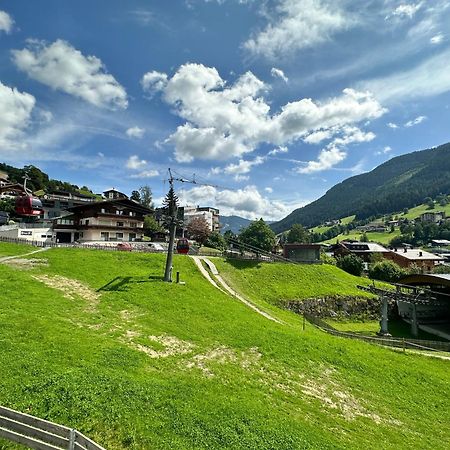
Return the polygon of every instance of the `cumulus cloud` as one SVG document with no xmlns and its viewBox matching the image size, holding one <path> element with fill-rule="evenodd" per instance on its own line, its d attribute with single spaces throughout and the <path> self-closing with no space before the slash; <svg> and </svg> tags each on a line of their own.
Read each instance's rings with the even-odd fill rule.
<svg viewBox="0 0 450 450">
<path fill-rule="evenodd" d="M 370 132 L 365 132 L 356 127 L 350 126 L 344 126 L 341 131 L 341 135 L 336 137 L 324 148 L 319 153 L 317 160 L 312 161 L 308 161 L 304 167 L 297 167 L 296 172 L 303 174 L 309 174 L 330 169 L 345 159 L 347 155 L 345 148 L 350 144 L 355 143 L 368 142 L 372 140 L 376 137 L 374 133 Z"/>
<path fill-rule="evenodd" d="M 0 151 L 6 151 L 24 148 L 24 145 L 21 139 L 24 131 L 28 126 L 35 103 L 35 97 L 25 92 L 20 92 L 15 88 L 11 88 L 5 85 L 0 82 Z"/>
<path fill-rule="evenodd" d="M 345 159 L 346 157 L 346 152 L 332 145 L 331 147 L 321 150 L 318 157 L 317 161 L 309 161 L 305 167 L 301 167 L 297 169 L 297 172 L 303 174 L 309 174 L 329 169 Z"/>
<path fill-rule="evenodd" d="M 226 215 L 238 215 L 246 218 L 253 219 L 263 217 L 267 220 L 277 220 L 282 218 L 292 211 L 294 206 L 274 200 L 270 200 L 262 195 L 255 186 L 247 186 L 241 189 L 233 190 L 221 190 L 217 188 L 209 186 L 202 186 L 186 190 L 180 190 L 178 194 L 181 204 L 206 204 L 220 209 L 221 214 Z"/>
<path fill-rule="evenodd" d="M 392 122 L 388 122 L 390 123 L 387 123 L 387 126 L 392 129 L 398 129 L 399 127 L 398 125 Z"/>
<path fill-rule="evenodd" d="M 271 73 L 272 77 L 276 78 L 280 78 L 285 82 L 287 83 L 288 82 L 288 78 L 281 69 L 275 68 L 274 67 L 271 69 Z"/>
<path fill-rule="evenodd" d="M 418 117 L 405 123 L 404 126 L 410 128 L 408 127 L 412 127 L 421 123 L 428 118 L 425 116 L 418 116 Z"/>
<path fill-rule="evenodd" d="M 58 40 L 48 46 L 44 41 L 29 40 L 27 48 L 12 51 L 13 61 L 17 67 L 31 78 L 52 88 L 69 94 L 82 99 L 98 107 L 104 107 L 113 109 L 118 108 L 125 109 L 128 105 L 126 90 L 117 82 L 113 76 L 105 72 L 105 68 L 101 60 L 94 56 L 85 56 L 78 50 L 65 41 Z"/>
<path fill-rule="evenodd" d="M 155 71 L 151 71 L 143 75 L 141 79 L 141 85 L 144 91 L 145 92 L 151 95 L 155 93 L 164 89 L 167 84 L 168 79 L 167 74 Z"/>
<path fill-rule="evenodd" d="M 135 127 L 128 128 L 126 131 L 126 135 L 131 138 L 134 138 L 139 139 L 143 137 L 145 133 L 145 129 L 141 128 L 137 126 L 133 126 Z"/>
<path fill-rule="evenodd" d="M 224 173 L 229 174 L 236 175 L 241 174 L 245 174 L 250 172 L 252 167 L 258 165 L 262 164 L 266 159 L 262 157 L 258 157 L 253 160 L 241 160 L 236 164 L 230 164 L 225 167 Z"/>
<path fill-rule="evenodd" d="M 330 130 L 322 130 L 316 131 L 310 134 L 303 139 L 305 143 L 313 144 L 317 144 L 323 141 L 324 140 L 331 138 L 333 134 L 333 130 L 329 129 Z"/>
<path fill-rule="evenodd" d="M 302 49 L 315 46 L 329 40 L 332 35 L 352 25 L 349 13 L 343 11 L 340 7 L 339 2 L 333 2 L 326 0 L 279 0 L 274 12 L 268 16 L 268 23 L 265 29 L 261 30 L 244 43 L 244 48 L 254 55 L 261 56 L 274 60 Z"/>
<path fill-rule="evenodd" d="M 8 34 L 11 32 L 14 24 L 14 21 L 9 14 L 4 11 L 0 11 L 0 32 L 2 31 Z"/>
<path fill-rule="evenodd" d="M 143 168 L 147 166 L 147 161 L 145 160 L 140 160 L 138 156 L 137 155 L 134 155 L 130 156 L 126 163 L 126 167 L 129 169 L 134 170 L 138 170 Z"/>
<path fill-rule="evenodd" d="M 270 187 L 266 187 L 264 188 L 265 192 L 266 192 L 270 194 L 273 193 L 273 188 Z"/>
<path fill-rule="evenodd" d="M 261 143 L 283 146 L 320 130 L 324 131 L 332 128 L 334 135 L 345 126 L 380 117 L 386 111 L 374 97 L 369 93 L 346 88 L 341 95 L 323 102 L 316 102 L 308 98 L 288 103 L 282 107 L 278 113 L 271 114 L 269 105 L 262 96 L 266 89 L 265 84 L 250 72 L 245 73 L 231 85 L 227 85 L 215 68 L 206 67 L 200 64 L 185 64 L 160 87 L 163 99 L 170 105 L 178 116 L 186 121 L 165 141 L 175 146 L 175 159 L 180 162 L 189 162 L 197 158 L 215 160 L 223 160 L 241 156 L 252 151 Z"/>
</svg>

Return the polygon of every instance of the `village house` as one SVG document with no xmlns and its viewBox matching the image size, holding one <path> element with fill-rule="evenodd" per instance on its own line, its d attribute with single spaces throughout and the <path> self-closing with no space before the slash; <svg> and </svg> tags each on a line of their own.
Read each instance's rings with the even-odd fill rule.
<svg viewBox="0 0 450 450">
<path fill-rule="evenodd" d="M 185 229 L 194 218 L 203 218 L 208 224 L 209 228 L 211 232 L 220 232 L 220 220 L 219 211 L 217 208 L 207 207 L 191 207 L 188 206 L 179 208 L 180 214 L 184 223 L 184 227 Z"/>
<path fill-rule="evenodd" d="M 421 249 L 413 249 L 404 247 L 404 248 L 395 249 L 384 255 L 385 258 L 391 260 L 396 263 L 401 267 L 409 269 L 415 267 L 419 267 L 423 273 L 431 272 L 435 266 L 444 262 L 445 258 Z"/>
<path fill-rule="evenodd" d="M 142 240 L 144 233 L 143 227 L 145 216 L 152 213 L 151 209 L 147 208 L 132 200 L 123 197 L 112 200 L 108 200 L 97 202 L 92 202 L 72 207 L 68 209 L 69 215 L 54 220 L 54 227 L 56 242 L 92 242 L 129 241 Z"/>
<path fill-rule="evenodd" d="M 421 214 L 420 216 L 420 220 L 421 222 L 425 222 L 438 223 L 444 220 L 445 220 L 445 211 L 439 211 L 437 212 L 426 212 Z"/>
<path fill-rule="evenodd" d="M 333 252 L 335 258 L 341 257 L 349 254 L 353 254 L 361 258 L 364 262 L 368 263 L 372 262 L 374 255 L 380 255 L 384 257 L 389 253 L 389 250 L 379 244 L 370 242 L 347 241 L 343 241 L 330 248 Z"/>
<path fill-rule="evenodd" d="M 73 193 L 64 191 L 53 191 L 55 192 L 47 193 L 40 197 L 42 204 L 44 213 L 43 214 L 43 220 L 51 220 L 57 217 L 60 217 L 68 214 L 68 209 L 80 205 L 96 201 L 95 197 L 85 195 L 77 193 Z"/>
</svg>

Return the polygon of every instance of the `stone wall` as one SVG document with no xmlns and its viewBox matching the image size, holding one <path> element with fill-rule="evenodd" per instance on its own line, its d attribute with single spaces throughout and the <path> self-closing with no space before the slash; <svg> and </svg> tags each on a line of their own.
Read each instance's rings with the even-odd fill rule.
<svg viewBox="0 0 450 450">
<path fill-rule="evenodd" d="M 381 301 L 377 298 L 358 297 L 348 296 L 327 296 L 320 298 L 313 298 L 301 300 L 287 300 L 282 302 L 282 307 L 299 314 L 305 313 L 322 318 L 330 317 L 335 318 L 363 318 L 367 320 L 379 320 L 381 311 Z M 390 305 L 389 316 L 395 315 L 395 305 Z"/>
</svg>

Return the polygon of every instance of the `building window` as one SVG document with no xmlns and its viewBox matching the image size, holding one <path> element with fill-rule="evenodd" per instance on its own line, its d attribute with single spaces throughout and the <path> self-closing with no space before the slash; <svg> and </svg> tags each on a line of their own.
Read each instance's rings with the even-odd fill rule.
<svg viewBox="0 0 450 450">
<path fill-rule="evenodd" d="M 109 232 L 101 232 L 101 240 L 108 241 L 109 239 Z"/>
<path fill-rule="evenodd" d="M 121 240 L 123 239 L 124 235 L 123 233 L 116 233 L 116 239 Z"/>
<path fill-rule="evenodd" d="M 135 222 L 130 222 L 130 227 L 135 228 L 137 227 L 137 223 Z"/>
<path fill-rule="evenodd" d="M 105 208 L 102 208 L 101 211 L 102 214 L 105 214 L 106 211 Z"/>
<path fill-rule="evenodd" d="M 136 233 L 129 233 L 129 240 L 130 242 L 135 240 L 136 238 Z"/>
<path fill-rule="evenodd" d="M 124 222 L 116 222 L 116 226 L 119 227 L 123 227 L 124 226 Z"/>
</svg>

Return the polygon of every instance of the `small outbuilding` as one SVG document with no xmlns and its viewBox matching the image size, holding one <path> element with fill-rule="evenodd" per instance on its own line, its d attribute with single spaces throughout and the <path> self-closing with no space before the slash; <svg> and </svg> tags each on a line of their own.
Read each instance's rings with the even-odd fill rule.
<svg viewBox="0 0 450 450">
<path fill-rule="evenodd" d="M 283 256 L 288 259 L 298 262 L 311 263 L 316 263 L 320 261 L 320 256 L 321 244 L 292 243 L 288 243 L 283 245 Z"/>
</svg>

